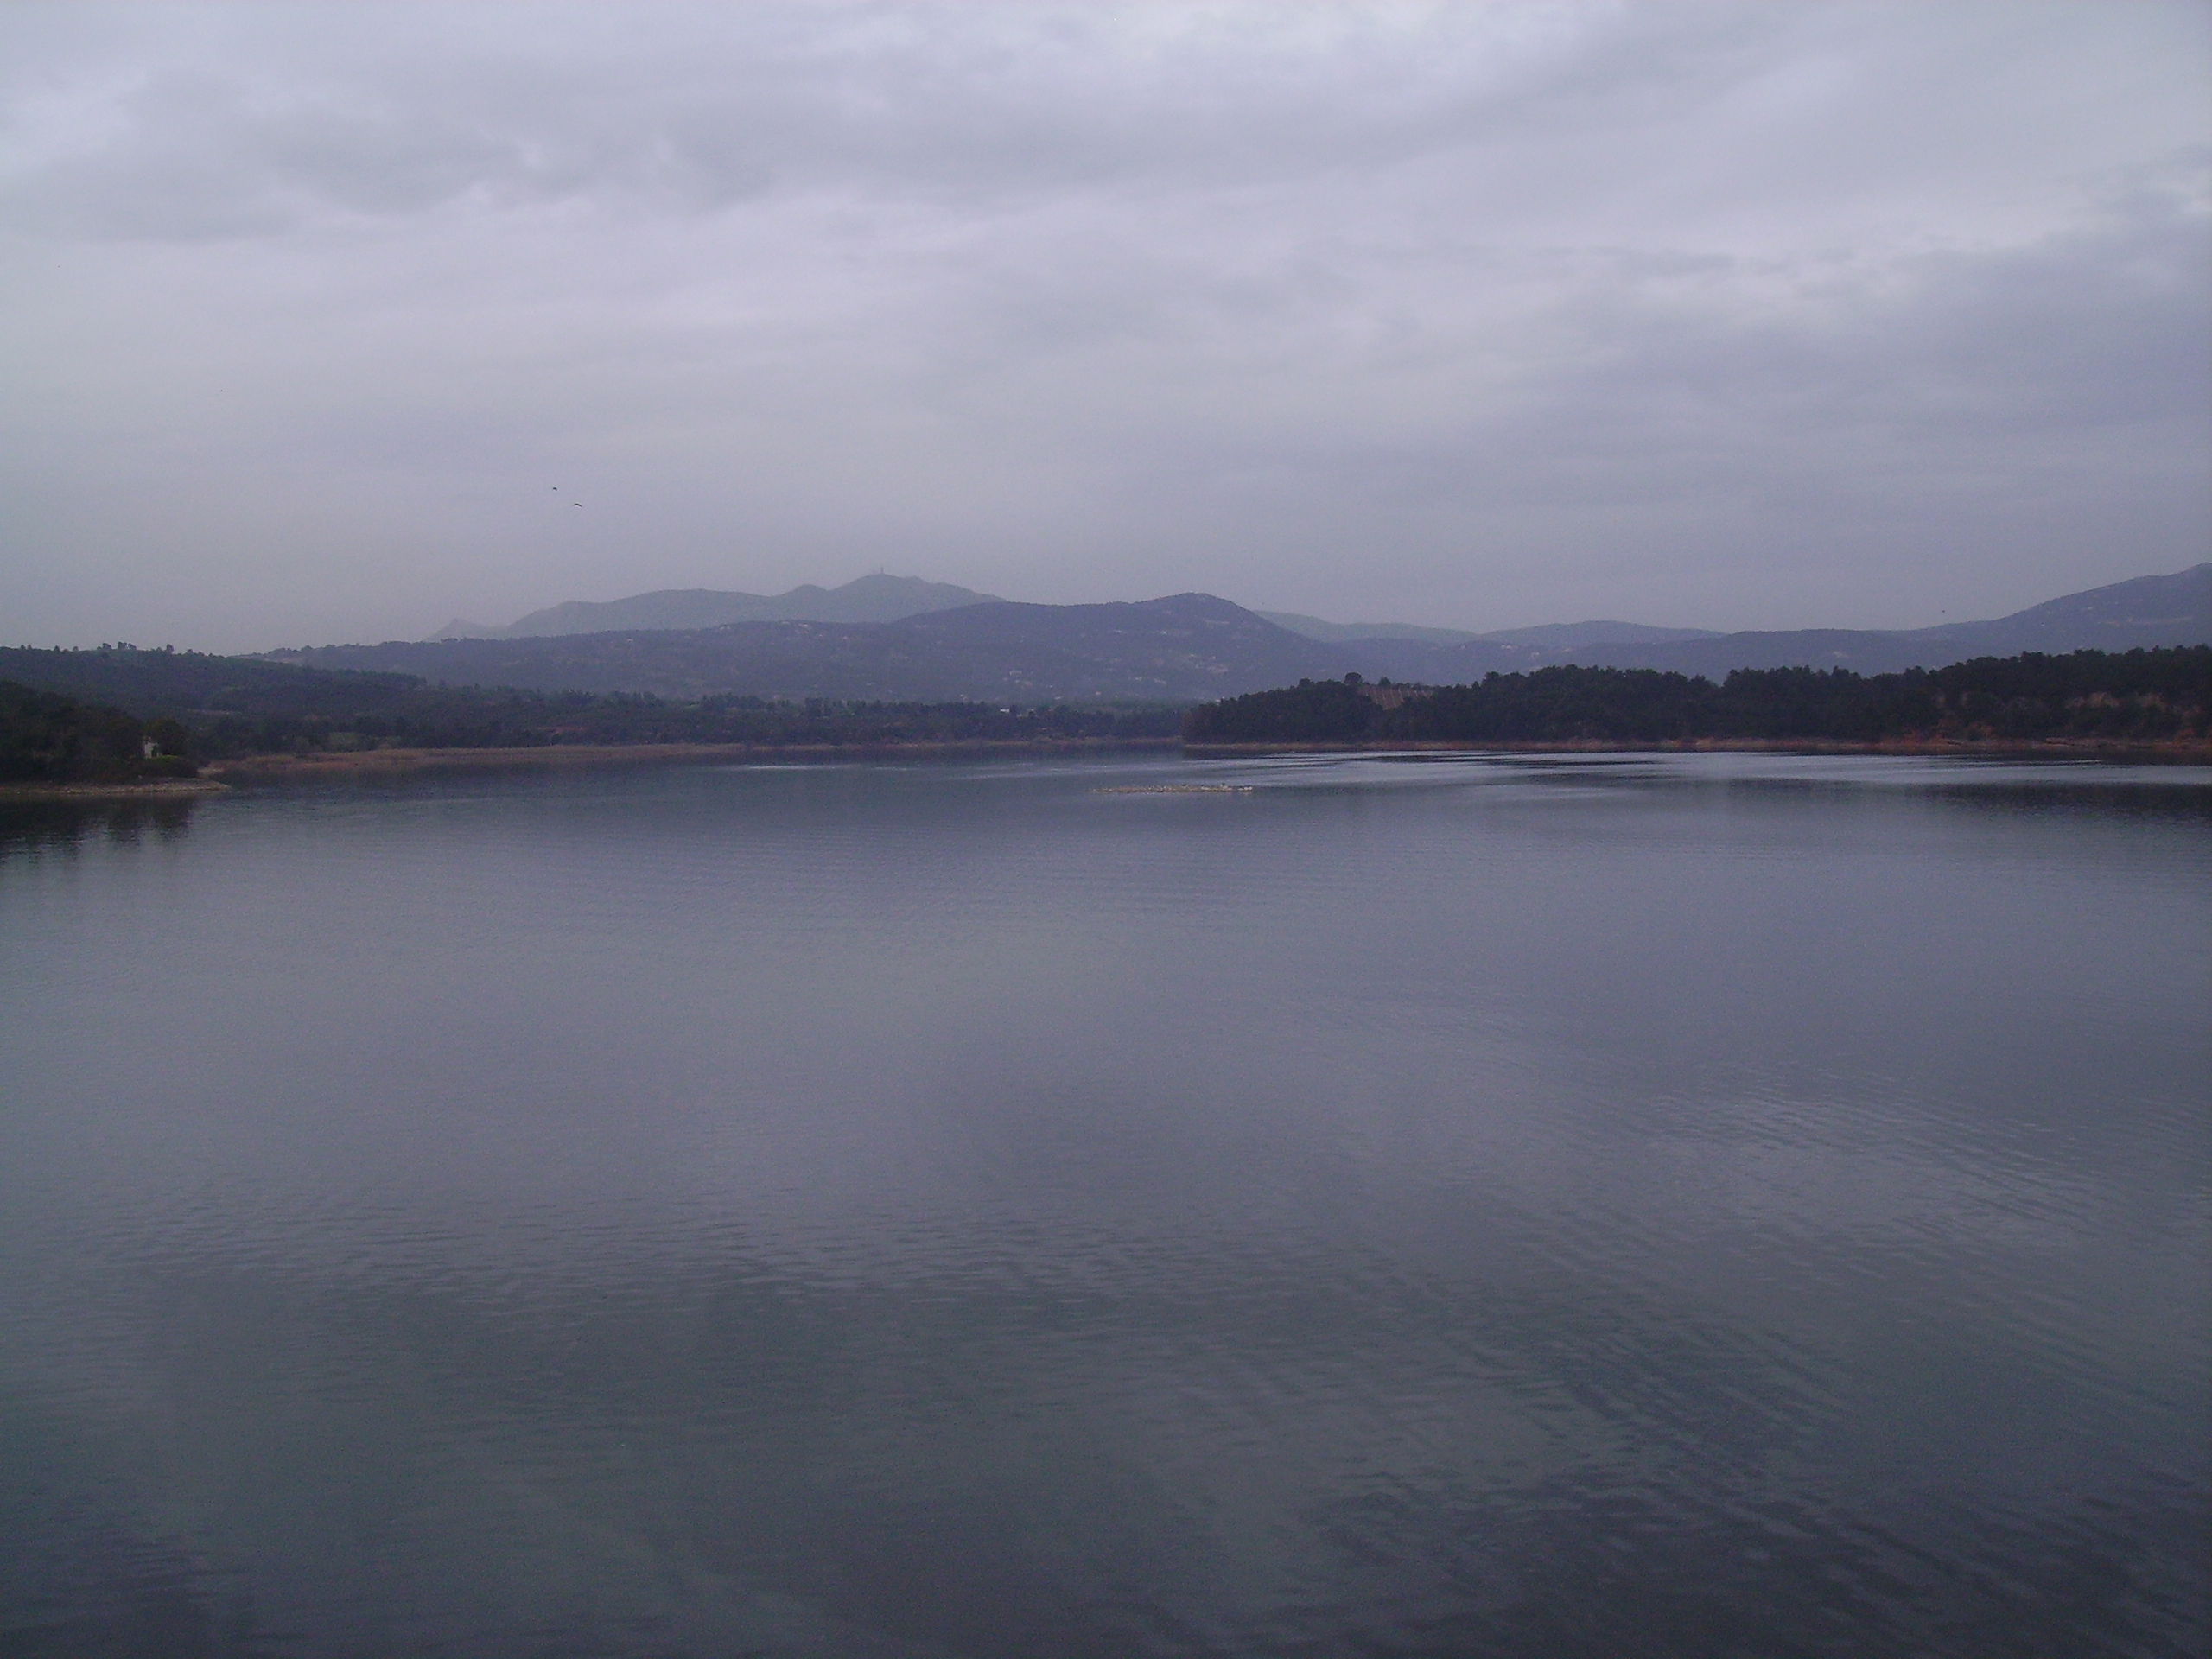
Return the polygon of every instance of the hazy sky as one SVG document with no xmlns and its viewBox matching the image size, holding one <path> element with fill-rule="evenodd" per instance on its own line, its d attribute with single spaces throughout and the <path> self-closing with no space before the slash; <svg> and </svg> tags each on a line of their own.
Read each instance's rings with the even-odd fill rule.
<svg viewBox="0 0 2212 1659">
<path fill-rule="evenodd" d="M 1198 588 L 1268 608 L 1489 627 L 1599 615 L 1699 626 L 1909 626 L 2002 613 L 2061 592 L 2196 563 L 2212 539 L 2212 5 L 2120 0 L 1702 4 L 938 4 L 39 6 L 0 6 L 0 643 L 162 642 L 221 648 L 423 635 L 455 613 L 499 622 L 546 603 L 684 585 L 769 590 L 888 568 L 1034 601 L 1122 600 Z"/>
</svg>

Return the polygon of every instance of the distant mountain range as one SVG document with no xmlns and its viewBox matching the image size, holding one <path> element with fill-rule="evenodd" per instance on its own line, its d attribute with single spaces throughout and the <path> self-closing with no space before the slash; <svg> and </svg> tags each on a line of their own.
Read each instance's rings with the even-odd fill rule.
<svg viewBox="0 0 2212 1659">
<path fill-rule="evenodd" d="M 2140 578 L 2065 596 L 2001 619 L 1904 632 L 1825 630 L 1709 633 L 1613 622 L 1567 624 L 1478 635 L 1394 624 L 1344 625 L 1255 613 L 1209 594 L 1188 594 L 1136 603 L 1055 606 L 994 601 L 950 586 L 875 575 L 838 589 L 802 588 L 770 599 L 742 594 L 664 594 L 538 613 L 493 636 L 266 652 L 268 659 L 315 667 L 397 671 L 448 683 L 649 693 L 683 699 L 713 694 L 1033 703 L 1057 701 L 1202 701 L 1349 672 L 1409 682 L 1453 683 L 1560 663 L 1666 669 L 1719 678 L 1734 667 L 1840 666 L 1870 674 L 1996 654 L 2212 643 L 2212 563 L 2171 575 Z M 700 615 L 699 607 L 733 601 L 791 607 L 874 605 L 879 616 L 854 620 L 753 616 L 687 628 L 634 618 Z M 619 613 L 634 620 L 590 632 L 553 632 L 553 620 Z M 912 604 L 918 595 L 928 604 L 884 620 L 880 611 Z"/>
<path fill-rule="evenodd" d="M 876 573 L 831 589 L 808 583 L 776 596 L 708 589 L 658 590 L 608 601 L 569 601 L 535 611 L 505 626 L 455 619 L 429 638 L 433 642 L 465 639 L 524 639 L 623 631 L 676 631 L 709 628 L 741 621 L 890 622 L 922 613 L 1000 601 L 995 596 L 950 584 Z M 1478 641 L 1568 648 L 1600 645 L 1666 643 L 1721 636 L 1711 630 L 1671 629 L 1616 620 L 1559 624 L 1484 632 L 1395 622 L 1341 624 L 1299 613 L 1259 611 L 1252 613 L 1300 636 L 1332 643 L 1392 639 L 1446 645 Z"/>
<path fill-rule="evenodd" d="M 995 601 L 995 597 L 957 586 L 880 574 L 865 576 L 831 590 L 810 583 L 773 596 L 704 589 L 662 590 L 609 601 L 569 601 L 531 613 L 504 628 L 455 619 L 430 638 L 435 641 L 463 639 L 515 639 L 626 631 L 696 630 L 747 621 L 889 622 L 920 613 Z"/>
<path fill-rule="evenodd" d="M 448 683 L 537 689 L 643 692 L 683 699 L 721 693 L 893 701 L 972 700 L 1001 704 L 1072 701 L 1192 702 L 1319 674 L 1342 674 L 1336 650 L 1281 629 L 1235 604 L 1205 594 L 1187 594 L 1136 603 L 1053 606 L 995 601 L 912 615 L 887 624 L 747 620 L 696 630 L 635 629 L 570 635 L 322 647 L 266 654 L 273 660 L 310 667 L 389 669 Z"/>
<path fill-rule="evenodd" d="M 1596 665 L 1649 666 L 1713 677 L 1733 669 L 1799 665 L 1847 667 L 1862 673 L 1891 672 L 1910 667 L 1934 667 L 1976 657 L 2094 649 L 2124 651 L 2131 648 L 2212 643 L 2212 562 L 2169 575 L 2143 577 L 2065 595 L 2002 618 L 1909 631 L 1813 630 L 1743 632 L 1673 644 L 1641 646 L 1596 645 L 1573 652 L 1570 659 Z"/>
<path fill-rule="evenodd" d="M 1669 628 L 1612 620 L 1548 625 L 1481 632 L 1393 622 L 1340 624 L 1302 614 L 1262 611 L 1255 613 L 1305 637 L 1333 643 L 1400 639 L 1441 645 L 1483 642 L 1572 650 L 1599 645 L 1655 644 L 1723 637 L 1718 631 Z"/>
</svg>

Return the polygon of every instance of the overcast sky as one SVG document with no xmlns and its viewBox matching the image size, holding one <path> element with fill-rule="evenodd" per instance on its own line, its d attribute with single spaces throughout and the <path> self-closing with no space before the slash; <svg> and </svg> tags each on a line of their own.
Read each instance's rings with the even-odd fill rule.
<svg viewBox="0 0 2212 1659">
<path fill-rule="evenodd" d="M 1033 601 L 1130 599 L 1198 588 L 1263 607 L 1489 628 L 1600 615 L 1698 626 L 1910 626 L 2004 613 L 2064 591 L 2194 563 L 2212 539 L 2212 5 L 2121 0 L 1703 4 L 938 4 L 45 6 L 0 6 L 0 643 L 166 642 L 219 649 L 423 635 L 456 613 L 498 623 L 553 601 L 690 586 L 769 591 L 887 568 Z"/>
</svg>

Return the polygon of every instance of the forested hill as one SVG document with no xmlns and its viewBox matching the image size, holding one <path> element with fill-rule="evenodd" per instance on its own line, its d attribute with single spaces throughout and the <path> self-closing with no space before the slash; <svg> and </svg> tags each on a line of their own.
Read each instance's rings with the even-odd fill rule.
<svg viewBox="0 0 2212 1659">
<path fill-rule="evenodd" d="M 270 653 L 270 661 L 317 669 L 395 671 L 449 685 L 497 685 L 554 691 L 646 694 L 680 700 L 719 696 L 1025 704 L 1122 702 L 1190 702 L 1347 670 L 1432 678 L 1425 664 L 1407 670 L 1392 656 L 1354 655 L 1285 631 L 1227 601 L 1199 594 L 1131 603 L 1057 606 L 996 602 L 931 612 L 880 624 L 752 620 L 696 630 L 646 629 L 532 638 L 325 646 Z"/>
<path fill-rule="evenodd" d="M 192 777 L 198 768 L 186 755 L 189 736 L 175 720 L 143 721 L 120 709 L 83 702 L 0 679 L 0 784 L 68 785 L 150 781 Z"/>
<path fill-rule="evenodd" d="M 1046 742 L 1173 739 L 1179 715 L 1172 708 L 1107 703 L 1010 705 L 957 701 L 782 700 L 731 695 L 683 698 L 432 684 L 409 674 L 321 670 L 261 660 L 115 645 L 92 650 L 0 649 L 0 678 L 71 700 L 111 704 L 118 721 L 172 721 L 188 755 L 202 761 L 256 753 L 340 752 L 384 747 L 447 748 L 521 747 L 559 744 L 696 743 L 816 746 L 990 741 Z"/>
<path fill-rule="evenodd" d="M 92 651 L 0 650 L 0 680 L 18 682 L 8 707 L 16 777 L 59 777 L 58 768 L 121 768 L 160 720 L 163 753 L 198 761 L 254 753 L 677 742 L 791 745 L 1153 738 L 1173 735 L 1179 716 L 1166 707 L 706 696 L 682 698 L 432 684 L 404 674 L 325 671 L 255 660 L 117 647 Z M 1744 669 L 1716 680 L 1660 670 L 1556 665 L 1438 688 L 1326 677 L 1203 705 L 1180 717 L 1185 740 L 1198 744 L 1642 742 L 1701 739 L 1877 741 L 1901 737 L 2212 741 L 2212 646 L 1980 658 L 1942 668 L 1866 676 L 1847 670 Z"/>
<path fill-rule="evenodd" d="M 1491 674 L 1471 684 L 1429 688 L 1364 683 L 1356 676 L 1250 694 L 1194 709 L 1185 716 L 1185 740 L 1194 744 L 1521 743 L 1603 741 L 1643 743 L 1692 740 L 2092 739 L 2118 741 L 2212 741 L 2212 646 L 1986 658 L 1936 669 L 1865 676 L 1846 670 L 1739 670 L 1718 681 L 1659 670 L 1556 666 L 1523 673 Z"/>
</svg>

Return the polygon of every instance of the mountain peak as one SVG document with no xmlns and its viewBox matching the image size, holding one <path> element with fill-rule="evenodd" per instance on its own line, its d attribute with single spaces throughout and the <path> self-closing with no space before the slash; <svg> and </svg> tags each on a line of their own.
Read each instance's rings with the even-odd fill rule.
<svg viewBox="0 0 2212 1659">
<path fill-rule="evenodd" d="M 521 639 L 601 632 L 692 630 L 747 621 L 889 622 L 916 614 L 991 601 L 995 598 L 962 587 L 877 571 L 832 589 L 810 583 L 775 595 L 708 589 L 657 590 L 606 601 L 569 601 L 533 612 L 502 628 L 456 620 L 430 639 L 477 638 Z"/>
</svg>

